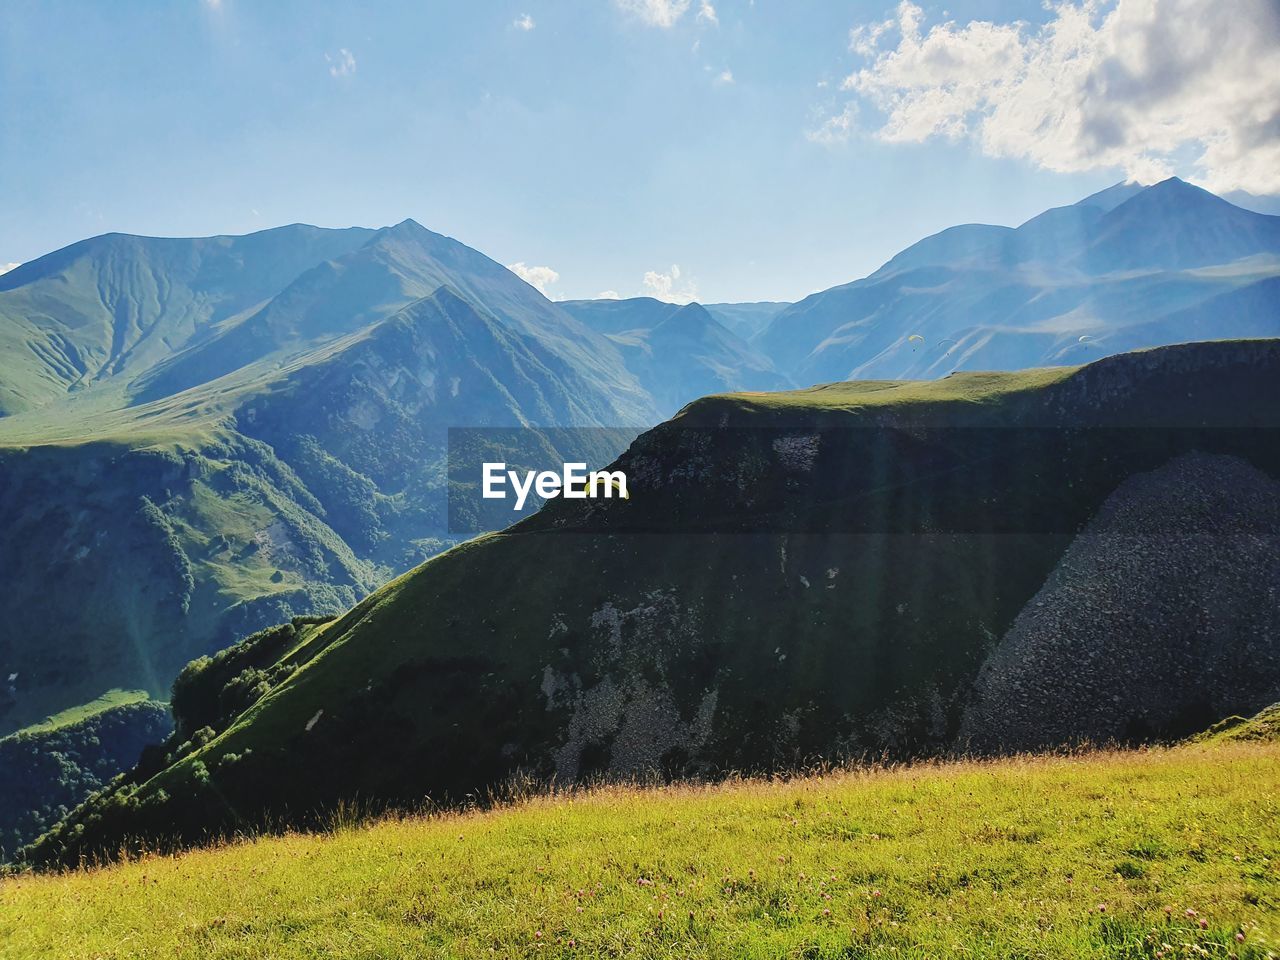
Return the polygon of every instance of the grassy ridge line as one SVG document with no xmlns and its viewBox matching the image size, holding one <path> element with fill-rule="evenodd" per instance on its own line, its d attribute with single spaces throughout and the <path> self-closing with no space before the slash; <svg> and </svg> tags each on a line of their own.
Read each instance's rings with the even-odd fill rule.
<svg viewBox="0 0 1280 960">
<path fill-rule="evenodd" d="M 981 763 L 954 763 L 846 773 L 797 780 L 651 790 L 616 787 L 529 801 L 496 812 L 386 821 L 315 836 L 293 834 L 57 876 L 21 876 L 0 884 L 0 938 L 8 957 L 459 957 L 520 956 L 769 957 L 1267 957 L 1280 945 L 1280 744 L 1260 742 Z"/>
<path fill-rule="evenodd" d="M 150 700 L 150 694 L 143 690 L 124 690 L 116 688 L 108 691 L 99 697 L 88 703 L 67 709 L 50 716 L 43 721 L 28 726 L 8 735 L 4 739 L 46 733 L 77 724 L 112 709 Z"/>
</svg>

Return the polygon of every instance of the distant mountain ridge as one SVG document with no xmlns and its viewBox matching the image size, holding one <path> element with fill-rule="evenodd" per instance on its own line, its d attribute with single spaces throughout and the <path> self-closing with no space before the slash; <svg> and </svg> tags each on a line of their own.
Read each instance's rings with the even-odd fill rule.
<svg viewBox="0 0 1280 960">
<path fill-rule="evenodd" d="M 751 343 L 797 383 L 861 378 L 937 377 L 956 370 L 1011 369 L 1085 361 L 1112 353 L 1186 340 L 1187 329 L 1177 318 L 1218 298 L 1231 297 L 1238 309 L 1222 312 L 1212 327 L 1199 329 L 1197 340 L 1280 334 L 1280 303 L 1246 292 L 1264 288 L 1280 274 L 1280 219 L 1242 209 L 1173 177 L 1150 187 L 1123 183 L 1069 206 L 1047 211 L 1017 228 L 982 225 L 954 226 L 907 248 L 867 278 L 815 294 L 781 311 Z"/>
<path fill-rule="evenodd" d="M 375 232 L 361 228 L 330 230 L 294 224 L 241 237 L 226 236 L 185 240 L 109 234 L 89 239 L 24 264 L 0 276 L 0 346 L 4 359 L 0 367 L 0 414 L 11 414 L 52 402 L 70 390 L 79 390 L 108 378 L 134 376 L 214 331 L 218 324 L 261 304 L 312 264 L 347 253 L 365 243 Z"/>
<path fill-rule="evenodd" d="M 649 298 L 560 302 L 561 307 L 582 321 L 584 325 L 607 335 L 622 351 L 626 365 L 652 394 L 660 409 L 672 414 L 692 397 L 713 393 L 786 389 L 792 382 L 776 370 L 771 361 L 718 319 L 711 309 L 696 303 L 680 305 Z M 762 321 L 761 315 L 777 315 L 770 305 L 743 305 L 737 312 L 721 304 L 722 316 L 739 325 Z"/>
</svg>

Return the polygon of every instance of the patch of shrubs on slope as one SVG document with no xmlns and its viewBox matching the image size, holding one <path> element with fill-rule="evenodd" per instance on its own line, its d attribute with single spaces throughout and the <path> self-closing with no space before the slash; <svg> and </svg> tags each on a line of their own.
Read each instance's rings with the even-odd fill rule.
<svg viewBox="0 0 1280 960">
<path fill-rule="evenodd" d="M 237 717 L 290 675 L 298 665 L 283 660 L 284 655 L 298 643 L 305 627 L 330 622 L 333 616 L 301 616 L 283 624 L 259 631 L 210 657 L 203 656 L 189 663 L 173 683 L 171 702 L 175 720 L 175 731 L 171 742 L 177 745 L 175 759 L 189 750 L 187 742 L 202 735 L 205 742 L 225 730 Z"/>
<path fill-rule="evenodd" d="M 164 704 L 154 701 L 144 701 L 117 706 L 55 729 L 22 732 L 0 739 L 0 862 L 7 860 L 21 848 L 58 824 L 69 812 L 136 762 L 145 748 L 163 741 L 172 731 L 172 721 Z"/>
<path fill-rule="evenodd" d="M 143 494 L 140 498 L 139 513 L 143 521 L 159 531 L 172 558 L 172 566 L 179 582 L 179 605 L 183 616 L 189 612 L 191 598 L 196 586 L 191 563 L 172 524 L 162 510 L 147 496 Z"/>
<path fill-rule="evenodd" d="M 104 836 L 136 837 L 148 833 L 149 805 L 161 808 L 169 801 L 164 789 L 152 793 L 144 803 L 138 796 L 139 786 L 224 732 L 237 717 L 294 672 L 298 665 L 282 658 L 299 643 L 306 628 L 332 621 L 334 616 L 299 616 L 284 624 L 262 630 L 215 654 L 191 661 L 174 682 L 170 704 L 174 723 L 172 735 L 162 744 L 155 738 L 143 749 L 135 767 L 84 798 L 84 802 L 47 833 L 18 853 L 19 861 L 30 864 L 62 863 L 70 866 L 83 857 L 111 856 L 118 851 L 106 849 L 99 839 Z M 196 760 L 193 775 L 197 790 L 208 784 L 208 771 Z"/>
</svg>

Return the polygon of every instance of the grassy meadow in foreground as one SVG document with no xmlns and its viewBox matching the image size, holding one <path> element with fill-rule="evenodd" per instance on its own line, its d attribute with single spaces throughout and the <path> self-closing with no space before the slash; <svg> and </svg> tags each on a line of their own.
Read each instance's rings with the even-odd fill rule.
<svg viewBox="0 0 1280 960">
<path fill-rule="evenodd" d="M 346 957 L 633 956 L 656 957 L 1264 957 L 1280 952 L 1280 744 L 1260 742 L 1198 744 L 1168 749 L 862 771 L 796 780 L 650 790 L 615 787 L 526 802 L 492 812 L 396 820 L 339 828 L 327 836 L 288 835 L 61 875 L 14 877 L 0 884 L 0 944 L 4 957 Z"/>
</svg>

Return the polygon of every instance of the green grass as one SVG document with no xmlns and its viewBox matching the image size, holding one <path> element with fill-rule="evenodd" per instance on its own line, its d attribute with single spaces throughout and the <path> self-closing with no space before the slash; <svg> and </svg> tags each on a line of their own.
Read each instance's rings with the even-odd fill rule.
<svg viewBox="0 0 1280 960">
<path fill-rule="evenodd" d="M 1208 742 L 1257 741 L 1280 741 L 1280 702 L 1267 708 L 1250 718 L 1232 716 L 1220 721 L 1203 734 L 1198 739 Z"/>
<path fill-rule="evenodd" d="M 687 957 L 1268 957 L 1280 947 L 1280 744 L 1259 742 L 848 772 L 784 782 L 748 781 L 716 787 L 608 788 L 522 802 L 493 812 L 341 824 L 324 835 L 292 834 L 59 875 L 19 876 L 0 884 L 0 940 L 6 957 L 201 957 Z"/>
<path fill-rule="evenodd" d="M 1006 396 L 1035 391 L 1066 380 L 1081 369 L 1077 365 L 1010 372 L 958 372 L 938 380 L 877 381 L 871 380 L 851 381 L 822 384 L 803 389 L 769 393 L 752 392 L 719 395 L 739 400 L 748 406 L 765 409 L 783 409 L 800 408 L 846 410 L 926 403 L 944 403 L 960 401 L 979 403 L 996 401 Z"/>
<path fill-rule="evenodd" d="M 143 690 L 132 690 L 112 689 L 90 702 L 67 709 L 53 715 L 38 723 L 33 724 L 16 731 L 8 736 L 17 736 L 47 733 L 79 723 L 108 710 L 150 700 L 150 694 Z"/>
</svg>

